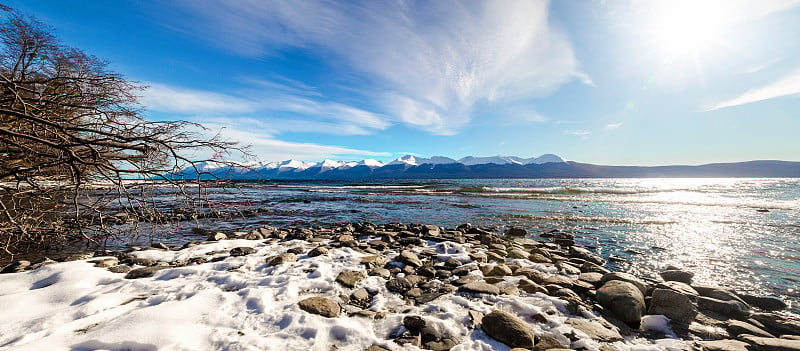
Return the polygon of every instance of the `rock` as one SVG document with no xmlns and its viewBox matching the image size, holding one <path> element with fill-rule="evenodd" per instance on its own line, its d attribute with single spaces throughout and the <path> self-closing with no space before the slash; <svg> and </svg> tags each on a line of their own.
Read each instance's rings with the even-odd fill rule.
<svg viewBox="0 0 800 351">
<path fill-rule="evenodd" d="M 638 287 L 631 283 L 618 280 L 613 280 L 605 283 L 597 292 L 597 298 L 599 303 L 605 308 L 612 312 L 617 318 L 626 323 L 633 324 L 638 324 L 645 311 L 645 306 L 644 297 Z"/>
<path fill-rule="evenodd" d="M 443 338 L 440 340 L 435 340 L 424 342 L 423 347 L 426 349 L 436 351 L 447 351 L 453 348 L 458 345 L 458 341 L 451 338 Z"/>
<path fill-rule="evenodd" d="M 521 290 L 533 294 L 538 292 L 539 293 L 547 294 L 549 292 L 544 287 L 526 278 L 523 278 L 519 280 L 517 287 Z"/>
<path fill-rule="evenodd" d="M 545 278 L 545 273 L 535 269 L 529 268 L 520 268 L 513 272 L 513 276 L 523 276 L 532 281 L 538 284 L 542 284 Z"/>
<path fill-rule="evenodd" d="M 737 294 L 740 298 L 750 305 L 766 311 L 772 311 L 783 310 L 787 308 L 786 303 L 779 299 L 774 297 L 762 297 L 744 294 Z"/>
<path fill-rule="evenodd" d="M 486 294 L 499 295 L 500 291 L 499 287 L 483 282 L 472 282 L 464 285 L 458 288 L 458 291 L 464 292 L 477 293 L 482 293 Z"/>
<path fill-rule="evenodd" d="M 508 251 L 507 256 L 508 258 L 517 259 L 528 259 L 530 255 L 529 253 L 521 249 L 517 248 Z"/>
<path fill-rule="evenodd" d="M 733 300 L 727 301 L 720 300 L 703 296 L 697 298 L 698 308 L 708 310 L 733 318 L 746 318 L 749 314 L 748 306 L 738 301 Z"/>
<path fill-rule="evenodd" d="M 19 260 L 10 264 L 3 268 L 3 269 L 0 273 L 4 274 L 7 273 L 17 273 L 25 271 L 27 268 L 31 266 L 31 262 L 26 260 Z"/>
<path fill-rule="evenodd" d="M 155 260 L 149 258 L 131 257 L 130 262 L 135 265 L 146 266 L 155 266 L 158 262 Z"/>
<path fill-rule="evenodd" d="M 535 336 L 534 329 L 524 321 L 513 315 L 507 312 L 499 310 L 495 310 L 483 317 L 481 324 L 482 329 L 486 334 L 512 348 L 516 347 L 532 349 L 535 343 Z"/>
<path fill-rule="evenodd" d="M 500 265 L 496 265 L 489 270 L 485 275 L 490 276 L 508 276 L 512 275 L 512 270 L 507 265 L 503 264 L 498 264 Z"/>
<path fill-rule="evenodd" d="M 800 351 L 800 340 L 783 339 L 752 336 L 742 336 L 742 340 L 754 346 L 756 350 L 761 351 Z"/>
<path fill-rule="evenodd" d="M 225 240 L 228 238 L 226 234 L 219 232 L 209 235 L 207 240 L 210 241 L 218 241 Z"/>
<path fill-rule="evenodd" d="M 553 349 L 557 349 L 566 348 L 559 341 L 554 338 L 550 336 L 540 336 L 534 347 L 534 351 L 544 351 Z"/>
<path fill-rule="evenodd" d="M 800 335 L 800 321 L 794 320 L 772 313 L 754 313 L 751 317 L 762 324 L 770 331 L 774 334 L 789 335 Z"/>
<path fill-rule="evenodd" d="M 409 280 L 404 277 L 398 278 L 388 280 L 386 284 L 387 289 L 390 291 L 402 294 L 404 294 L 415 286 Z"/>
<path fill-rule="evenodd" d="M 652 294 L 652 299 L 648 310 L 648 314 L 658 314 L 663 315 L 677 322 L 687 324 L 692 323 L 699 312 L 688 296 L 671 289 L 667 289 L 655 288 Z"/>
<path fill-rule="evenodd" d="M 119 261 L 120 260 L 115 257 L 108 257 L 110 258 L 98 259 L 89 261 L 89 263 L 93 263 L 95 267 L 102 268 L 107 268 L 119 265 Z"/>
<path fill-rule="evenodd" d="M 355 291 L 350 295 L 351 299 L 361 301 L 365 301 L 370 299 L 370 296 L 368 292 L 365 288 L 360 288 Z"/>
<path fill-rule="evenodd" d="M 490 251 L 486 253 L 487 260 L 490 261 L 494 261 L 502 263 L 505 262 L 505 256 L 497 252 L 493 251 Z"/>
<path fill-rule="evenodd" d="M 397 260 L 405 264 L 416 268 L 423 266 L 423 263 L 416 254 L 407 250 L 403 250 L 397 258 Z"/>
<path fill-rule="evenodd" d="M 340 316 L 341 308 L 337 303 L 330 299 L 322 297 L 311 297 L 300 301 L 298 304 L 300 308 L 304 311 L 330 318 L 334 318 Z"/>
<path fill-rule="evenodd" d="M 154 276 L 153 275 L 157 272 L 166 268 L 170 268 L 167 266 L 153 266 L 151 267 L 146 267 L 134 269 L 128 272 L 125 277 L 127 279 L 136 279 Z"/>
<path fill-rule="evenodd" d="M 266 261 L 268 266 L 275 266 L 280 265 L 286 263 L 296 262 L 297 261 L 297 257 L 295 254 L 291 253 L 287 253 L 280 255 L 267 258 Z"/>
<path fill-rule="evenodd" d="M 342 271 L 337 275 L 336 281 L 342 285 L 349 288 L 353 288 L 362 280 L 366 278 L 362 272 L 354 271 Z"/>
<path fill-rule="evenodd" d="M 593 254 L 592 252 L 586 249 L 574 246 L 570 246 L 569 252 L 570 256 L 579 258 L 584 260 L 601 266 L 605 264 L 604 260 L 598 256 Z"/>
<path fill-rule="evenodd" d="M 422 233 L 428 235 L 435 236 L 439 235 L 441 231 L 439 227 L 434 225 L 424 225 L 421 229 Z"/>
<path fill-rule="evenodd" d="M 637 277 L 631 274 L 620 272 L 614 272 L 612 273 L 604 274 L 601 280 L 601 286 L 610 281 L 622 281 L 630 283 L 634 285 L 639 289 L 643 296 L 646 296 L 650 286 L 643 281 Z"/>
<path fill-rule="evenodd" d="M 230 255 L 234 257 L 248 255 L 253 254 L 257 251 L 254 248 L 250 247 L 237 247 L 230 250 Z"/>
<path fill-rule="evenodd" d="M 125 265 L 117 265 L 115 266 L 109 267 L 108 270 L 113 273 L 127 273 L 131 271 L 133 269 L 129 266 Z"/>
<path fill-rule="evenodd" d="M 667 270 L 658 274 L 666 281 L 676 281 L 691 285 L 692 280 L 694 275 L 693 273 L 680 270 Z"/>
<path fill-rule="evenodd" d="M 591 339 L 602 342 L 614 342 L 623 340 L 622 336 L 615 330 L 605 327 L 603 324 L 589 320 L 574 318 L 568 318 L 566 323 L 588 335 Z"/>
<path fill-rule="evenodd" d="M 695 343 L 698 347 L 698 349 L 705 351 L 750 351 L 747 343 L 741 341 L 735 340 L 718 340 L 714 341 L 699 341 Z"/>
<path fill-rule="evenodd" d="M 413 332 L 418 332 L 423 329 L 427 325 L 423 317 L 415 315 L 411 315 L 409 316 L 405 316 L 402 321 L 403 325 L 409 330 Z"/>
<path fill-rule="evenodd" d="M 545 278 L 542 284 L 546 285 L 550 284 L 554 284 L 564 288 L 571 288 L 573 285 L 573 280 L 565 276 L 561 275 L 552 275 L 552 276 Z"/>
<path fill-rule="evenodd" d="M 512 227 L 507 231 L 506 235 L 511 236 L 519 236 L 523 237 L 527 235 L 528 234 L 526 230 L 522 228 L 516 227 Z"/>
<path fill-rule="evenodd" d="M 693 286 L 694 289 L 702 296 L 708 297 L 720 300 L 727 301 L 737 301 L 744 305 L 748 304 L 743 300 L 732 290 L 725 288 L 714 287 L 700 286 Z"/>
<path fill-rule="evenodd" d="M 727 329 L 728 333 L 732 336 L 736 336 L 742 334 L 748 334 L 756 336 L 763 337 L 774 338 L 775 336 L 771 334 L 756 326 L 746 322 L 737 320 L 729 320 L 727 323 Z"/>
<path fill-rule="evenodd" d="M 595 272 L 589 272 L 585 273 L 581 273 L 578 278 L 578 279 L 586 282 L 591 284 L 596 287 L 598 287 L 602 286 L 602 280 L 603 274 Z"/>
<path fill-rule="evenodd" d="M 673 290 L 687 296 L 694 301 L 700 294 L 693 288 L 687 284 L 681 282 L 675 281 L 667 281 L 656 284 L 656 288 L 668 289 Z"/>
<path fill-rule="evenodd" d="M 378 276 L 387 279 L 391 276 L 391 272 L 388 269 L 380 267 L 377 267 L 373 269 L 367 273 L 371 276 Z"/>
<path fill-rule="evenodd" d="M 363 350 L 364 351 L 390 351 L 389 349 L 382 347 L 378 345 L 371 345 L 371 346 Z"/>
<path fill-rule="evenodd" d="M 159 242 L 155 242 L 151 244 L 151 248 L 159 249 L 164 250 L 170 250 L 169 246 L 166 245 L 166 244 Z"/>
</svg>

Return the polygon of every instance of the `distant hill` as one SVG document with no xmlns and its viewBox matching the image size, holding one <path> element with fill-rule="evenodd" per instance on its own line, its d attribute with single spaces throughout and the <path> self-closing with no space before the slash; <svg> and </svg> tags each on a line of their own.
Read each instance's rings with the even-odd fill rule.
<svg viewBox="0 0 800 351">
<path fill-rule="evenodd" d="M 212 179 L 216 178 L 242 180 L 287 179 L 419 179 L 472 178 L 620 178 L 693 177 L 800 177 L 800 162 L 766 160 L 730 163 L 717 163 L 695 166 L 676 165 L 670 166 L 607 166 L 567 161 L 557 155 L 547 154 L 533 158 L 523 158 L 511 156 L 476 157 L 470 156 L 457 160 L 439 156 L 435 156 L 429 159 L 406 155 L 386 164 L 375 160 L 363 160 L 359 162 L 351 162 L 327 160 L 320 162 L 304 162 L 293 160 L 274 162 L 243 163 L 232 166 L 219 163 L 202 163 L 166 176 L 175 179 Z"/>
</svg>

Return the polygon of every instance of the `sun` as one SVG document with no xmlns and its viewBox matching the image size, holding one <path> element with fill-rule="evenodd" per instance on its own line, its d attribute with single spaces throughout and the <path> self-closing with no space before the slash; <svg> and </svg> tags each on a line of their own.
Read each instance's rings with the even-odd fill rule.
<svg viewBox="0 0 800 351">
<path fill-rule="evenodd" d="M 643 20 L 643 33 L 654 51 L 668 58 L 677 58 L 691 56 L 696 56 L 714 46 L 722 40 L 725 31 L 730 24 L 729 4 L 726 7 L 726 1 L 712 0 L 672 0 L 670 1 L 654 1 L 644 2 L 649 5 Z"/>
</svg>

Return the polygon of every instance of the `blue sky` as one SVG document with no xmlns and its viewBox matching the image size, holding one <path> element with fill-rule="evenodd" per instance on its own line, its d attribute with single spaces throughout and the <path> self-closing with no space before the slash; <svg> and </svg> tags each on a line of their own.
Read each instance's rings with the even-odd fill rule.
<svg viewBox="0 0 800 351">
<path fill-rule="evenodd" d="M 255 153 L 265 161 L 375 158 L 386 161 L 408 153 L 422 156 L 511 155 L 529 157 L 551 152 L 576 161 L 603 164 L 658 165 L 773 159 L 800 160 L 800 0 L 540 1 L 256 1 L 84 1 L 42 0 L 4 2 L 12 7 L 34 15 L 54 28 L 63 42 L 110 61 L 113 70 L 149 86 L 141 98 L 150 120 L 181 119 L 199 122 L 233 140 L 252 145 Z"/>
</svg>

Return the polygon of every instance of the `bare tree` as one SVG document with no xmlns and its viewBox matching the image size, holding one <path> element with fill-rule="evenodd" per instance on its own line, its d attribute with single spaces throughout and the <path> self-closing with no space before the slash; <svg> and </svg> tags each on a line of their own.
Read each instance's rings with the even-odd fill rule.
<svg viewBox="0 0 800 351">
<path fill-rule="evenodd" d="M 0 249 L 9 255 L 27 248 L 62 244 L 69 239 L 80 238 L 96 243 L 113 233 L 106 224 L 119 222 L 121 218 L 157 220 L 164 217 L 153 198 L 169 193 L 185 205 L 196 208 L 203 203 L 201 188 L 188 189 L 189 184 L 161 177 L 177 168 L 195 164 L 187 155 L 197 155 L 199 150 L 213 158 L 230 151 L 242 149 L 217 137 L 205 138 L 202 126 L 184 121 L 150 121 L 144 118 L 136 96 L 144 87 L 108 70 L 106 62 L 77 49 L 62 45 L 52 34 L 53 30 L 29 16 L 11 12 L 0 26 L 0 152 Z M 118 213 L 109 218 L 109 209 Z"/>
</svg>

